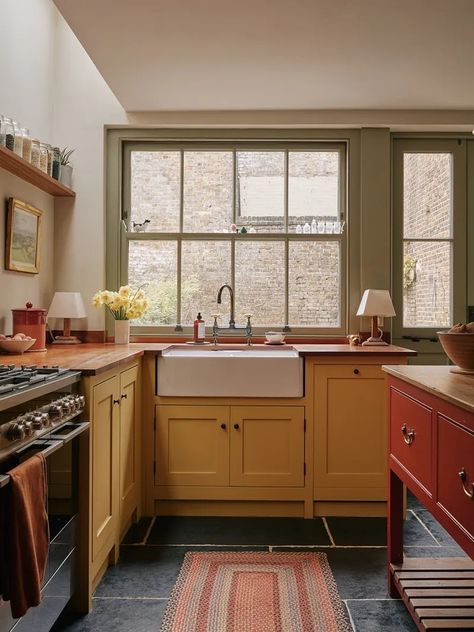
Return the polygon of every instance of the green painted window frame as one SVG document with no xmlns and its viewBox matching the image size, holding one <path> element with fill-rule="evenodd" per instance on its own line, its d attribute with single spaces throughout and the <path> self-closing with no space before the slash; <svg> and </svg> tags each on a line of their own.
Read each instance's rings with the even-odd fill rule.
<svg viewBox="0 0 474 632">
<path fill-rule="evenodd" d="M 447 328 L 439 327 L 404 327 L 403 322 L 403 245 L 405 240 L 403 233 L 403 157 L 405 153 L 451 153 L 453 157 L 453 200 L 452 237 L 439 239 L 410 239 L 406 241 L 439 241 L 452 243 L 452 280 L 451 295 L 452 317 L 453 324 L 457 322 L 465 322 L 467 299 L 467 215 L 467 148 L 468 142 L 464 139 L 443 136 L 436 138 L 419 135 L 411 138 L 401 137 L 393 137 L 392 154 L 393 223 L 392 242 L 393 257 L 392 270 L 393 301 L 397 315 L 393 320 L 393 337 L 399 342 L 409 339 L 413 343 L 417 343 L 416 348 L 421 353 L 436 353 L 442 351 L 437 343 L 435 349 L 431 346 L 438 341 L 436 331 Z"/>
</svg>

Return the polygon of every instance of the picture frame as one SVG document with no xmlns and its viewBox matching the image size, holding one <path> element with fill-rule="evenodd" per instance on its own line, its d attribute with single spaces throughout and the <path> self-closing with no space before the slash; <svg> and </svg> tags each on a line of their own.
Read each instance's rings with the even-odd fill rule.
<svg viewBox="0 0 474 632">
<path fill-rule="evenodd" d="M 40 253 L 39 249 L 40 243 L 40 232 L 42 215 L 42 211 L 30 205 L 15 198 L 9 198 L 8 202 L 7 217 L 5 259 L 5 268 L 8 270 L 33 274 L 39 274 Z"/>
</svg>

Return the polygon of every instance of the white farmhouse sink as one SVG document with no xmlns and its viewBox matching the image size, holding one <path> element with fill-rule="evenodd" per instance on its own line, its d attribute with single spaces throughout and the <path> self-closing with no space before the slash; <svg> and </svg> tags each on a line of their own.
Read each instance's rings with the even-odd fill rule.
<svg viewBox="0 0 474 632">
<path fill-rule="evenodd" d="M 163 396 L 228 397 L 303 397 L 303 360 L 293 348 L 273 348 L 269 349 L 247 348 L 194 348 L 172 347 L 163 352 L 157 359 L 157 394 Z"/>
</svg>

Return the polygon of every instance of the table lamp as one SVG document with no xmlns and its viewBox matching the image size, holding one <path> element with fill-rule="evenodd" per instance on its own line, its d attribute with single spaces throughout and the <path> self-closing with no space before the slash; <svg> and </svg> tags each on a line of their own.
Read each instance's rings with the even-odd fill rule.
<svg viewBox="0 0 474 632">
<path fill-rule="evenodd" d="M 56 292 L 54 296 L 48 311 L 48 318 L 64 318 L 63 331 L 63 335 L 59 335 L 55 337 L 53 344 L 79 344 L 82 342 L 75 336 L 71 336 L 71 318 L 83 318 L 87 316 L 81 295 L 79 292 Z"/>
<path fill-rule="evenodd" d="M 392 317 L 396 315 L 389 292 L 385 290 L 368 289 L 364 291 L 356 316 L 368 316 L 372 317 L 372 327 L 371 336 L 361 344 L 368 346 L 389 345 L 382 338 L 383 334 L 382 330 L 379 326 L 378 321 L 378 317 Z"/>
</svg>

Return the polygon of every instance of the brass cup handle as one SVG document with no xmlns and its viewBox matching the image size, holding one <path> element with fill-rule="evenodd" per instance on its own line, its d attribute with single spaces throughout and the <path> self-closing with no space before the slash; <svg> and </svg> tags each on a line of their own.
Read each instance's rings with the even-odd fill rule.
<svg viewBox="0 0 474 632">
<path fill-rule="evenodd" d="M 404 441 L 407 445 L 411 445 L 413 443 L 415 436 L 415 432 L 413 429 L 408 431 L 407 429 L 407 425 L 403 424 L 401 428 L 401 429 L 403 436 Z"/>
<path fill-rule="evenodd" d="M 467 475 L 464 467 L 463 466 L 458 474 L 460 479 L 461 480 L 464 493 L 471 499 L 474 499 L 474 483 L 470 483 L 471 488 L 470 492 L 469 489 L 467 485 L 466 484 Z"/>
</svg>

